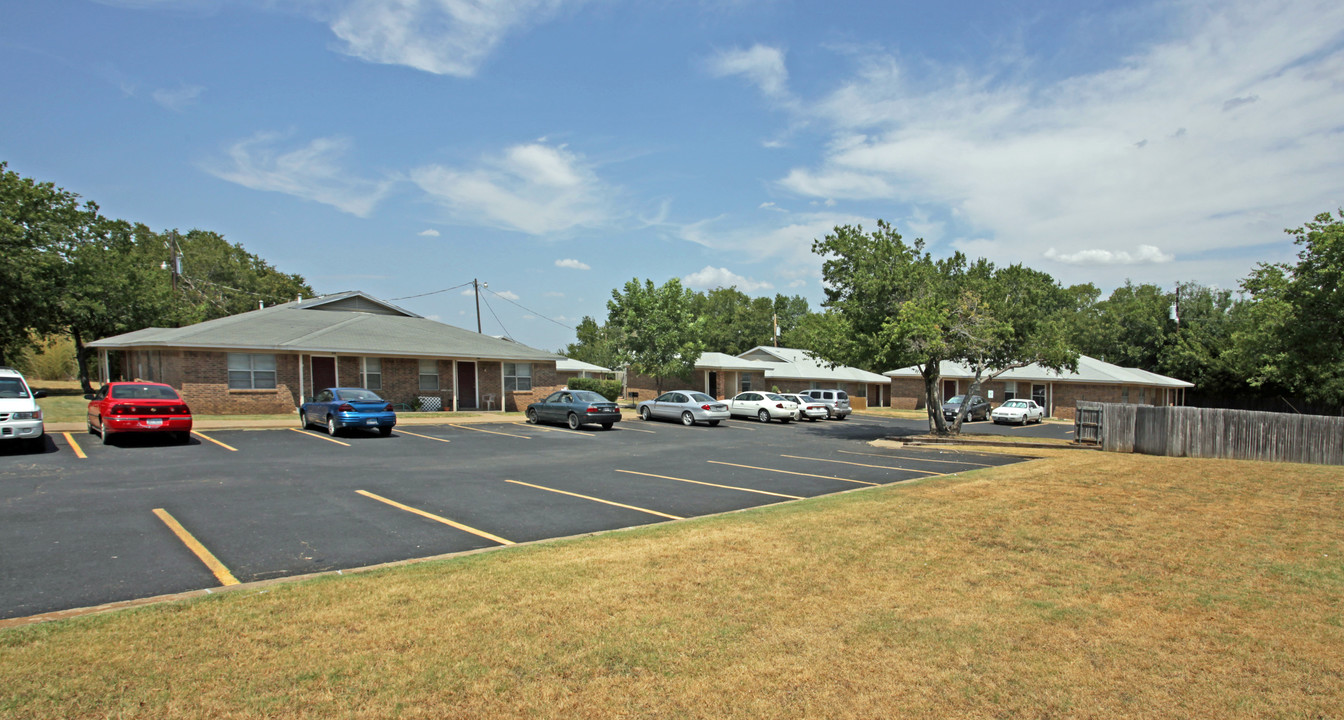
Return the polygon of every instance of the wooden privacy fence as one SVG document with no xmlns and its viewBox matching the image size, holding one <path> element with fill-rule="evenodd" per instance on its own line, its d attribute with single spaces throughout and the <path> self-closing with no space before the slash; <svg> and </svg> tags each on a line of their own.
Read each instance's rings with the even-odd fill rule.
<svg viewBox="0 0 1344 720">
<path fill-rule="evenodd" d="M 1274 413 L 1206 408 L 1079 402 L 1076 407 L 1075 431 L 1078 441 L 1099 443 L 1105 451 L 1186 457 L 1242 459 L 1344 465 L 1344 417 Z"/>
</svg>

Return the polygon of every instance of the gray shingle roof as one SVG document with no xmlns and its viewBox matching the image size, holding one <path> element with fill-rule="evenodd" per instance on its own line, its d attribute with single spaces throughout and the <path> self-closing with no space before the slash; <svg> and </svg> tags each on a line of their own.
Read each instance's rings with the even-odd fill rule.
<svg viewBox="0 0 1344 720">
<path fill-rule="evenodd" d="M 467 358 L 521 361 L 545 361 L 561 359 L 560 355 L 437 322 L 408 312 L 358 291 L 284 304 L 179 328 L 148 328 L 88 343 L 90 348 L 119 349 L 135 347 L 161 347 L 251 351 L 323 353 L 358 355 Z M 348 307 L 366 308 L 358 311 L 340 309 Z"/>
</svg>

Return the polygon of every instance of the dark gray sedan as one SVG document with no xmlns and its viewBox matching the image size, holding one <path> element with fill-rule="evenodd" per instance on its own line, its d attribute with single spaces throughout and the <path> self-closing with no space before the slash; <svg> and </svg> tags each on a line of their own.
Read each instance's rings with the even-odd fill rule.
<svg viewBox="0 0 1344 720">
<path fill-rule="evenodd" d="M 979 396 L 971 396 L 969 404 L 965 411 L 965 420 L 970 421 L 987 419 L 991 411 L 990 404 Z M 966 395 L 956 395 L 945 402 L 942 407 L 943 414 L 946 420 L 953 421 L 961 410 L 962 404 L 965 400 Z"/>
<path fill-rule="evenodd" d="M 615 422 L 621 421 L 621 414 L 618 406 L 601 395 L 592 391 L 566 389 L 555 392 L 543 400 L 530 404 L 527 408 L 526 415 L 529 423 L 549 422 L 564 423 L 571 429 L 576 429 L 585 424 L 598 424 L 605 430 L 610 430 Z"/>
<path fill-rule="evenodd" d="M 698 422 L 704 422 L 711 426 L 717 426 L 720 421 L 729 419 L 730 415 L 727 404 L 717 400 L 704 393 L 686 390 L 679 390 L 665 393 L 654 399 L 638 403 L 638 411 L 643 421 L 655 418 L 680 420 L 684 425 L 690 426 Z"/>
</svg>

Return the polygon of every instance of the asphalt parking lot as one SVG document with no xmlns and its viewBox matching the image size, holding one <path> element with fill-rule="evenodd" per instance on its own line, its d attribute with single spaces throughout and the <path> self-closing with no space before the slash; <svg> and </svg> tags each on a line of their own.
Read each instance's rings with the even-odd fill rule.
<svg viewBox="0 0 1344 720">
<path fill-rule="evenodd" d="M 610 431 L 505 423 L 400 426 L 388 439 L 372 434 L 333 438 L 296 429 L 203 431 L 181 446 L 156 437 L 129 437 L 109 447 L 87 434 L 50 434 L 44 454 L 0 450 L 0 620 L 274 578 L 344 569 L 680 519 L 1015 462 L 1013 457 L 935 448 L 878 449 L 866 441 L 923 431 L 918 422 L 855 415 L 844 422 L 769 424 L 735 420 L 714 428 L 627 419 Z"/>
</svg>

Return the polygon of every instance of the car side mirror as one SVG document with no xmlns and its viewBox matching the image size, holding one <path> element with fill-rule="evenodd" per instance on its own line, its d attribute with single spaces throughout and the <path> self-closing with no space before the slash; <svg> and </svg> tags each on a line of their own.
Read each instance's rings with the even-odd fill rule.
<svg viewBox="0 0 1344 720">
<path fill-rule="evenodd" d="M 82 397 L 87 400 L 93 400 L 95 399 L 95 395 L 93 394 L 86 394 Z"/>
<path fill-rule="evenodd" d="M 35 390 L 33 393 L 33 399 L 39 399 L 47 397 L 46 391 L 42 390 Z"/>
</svg>

